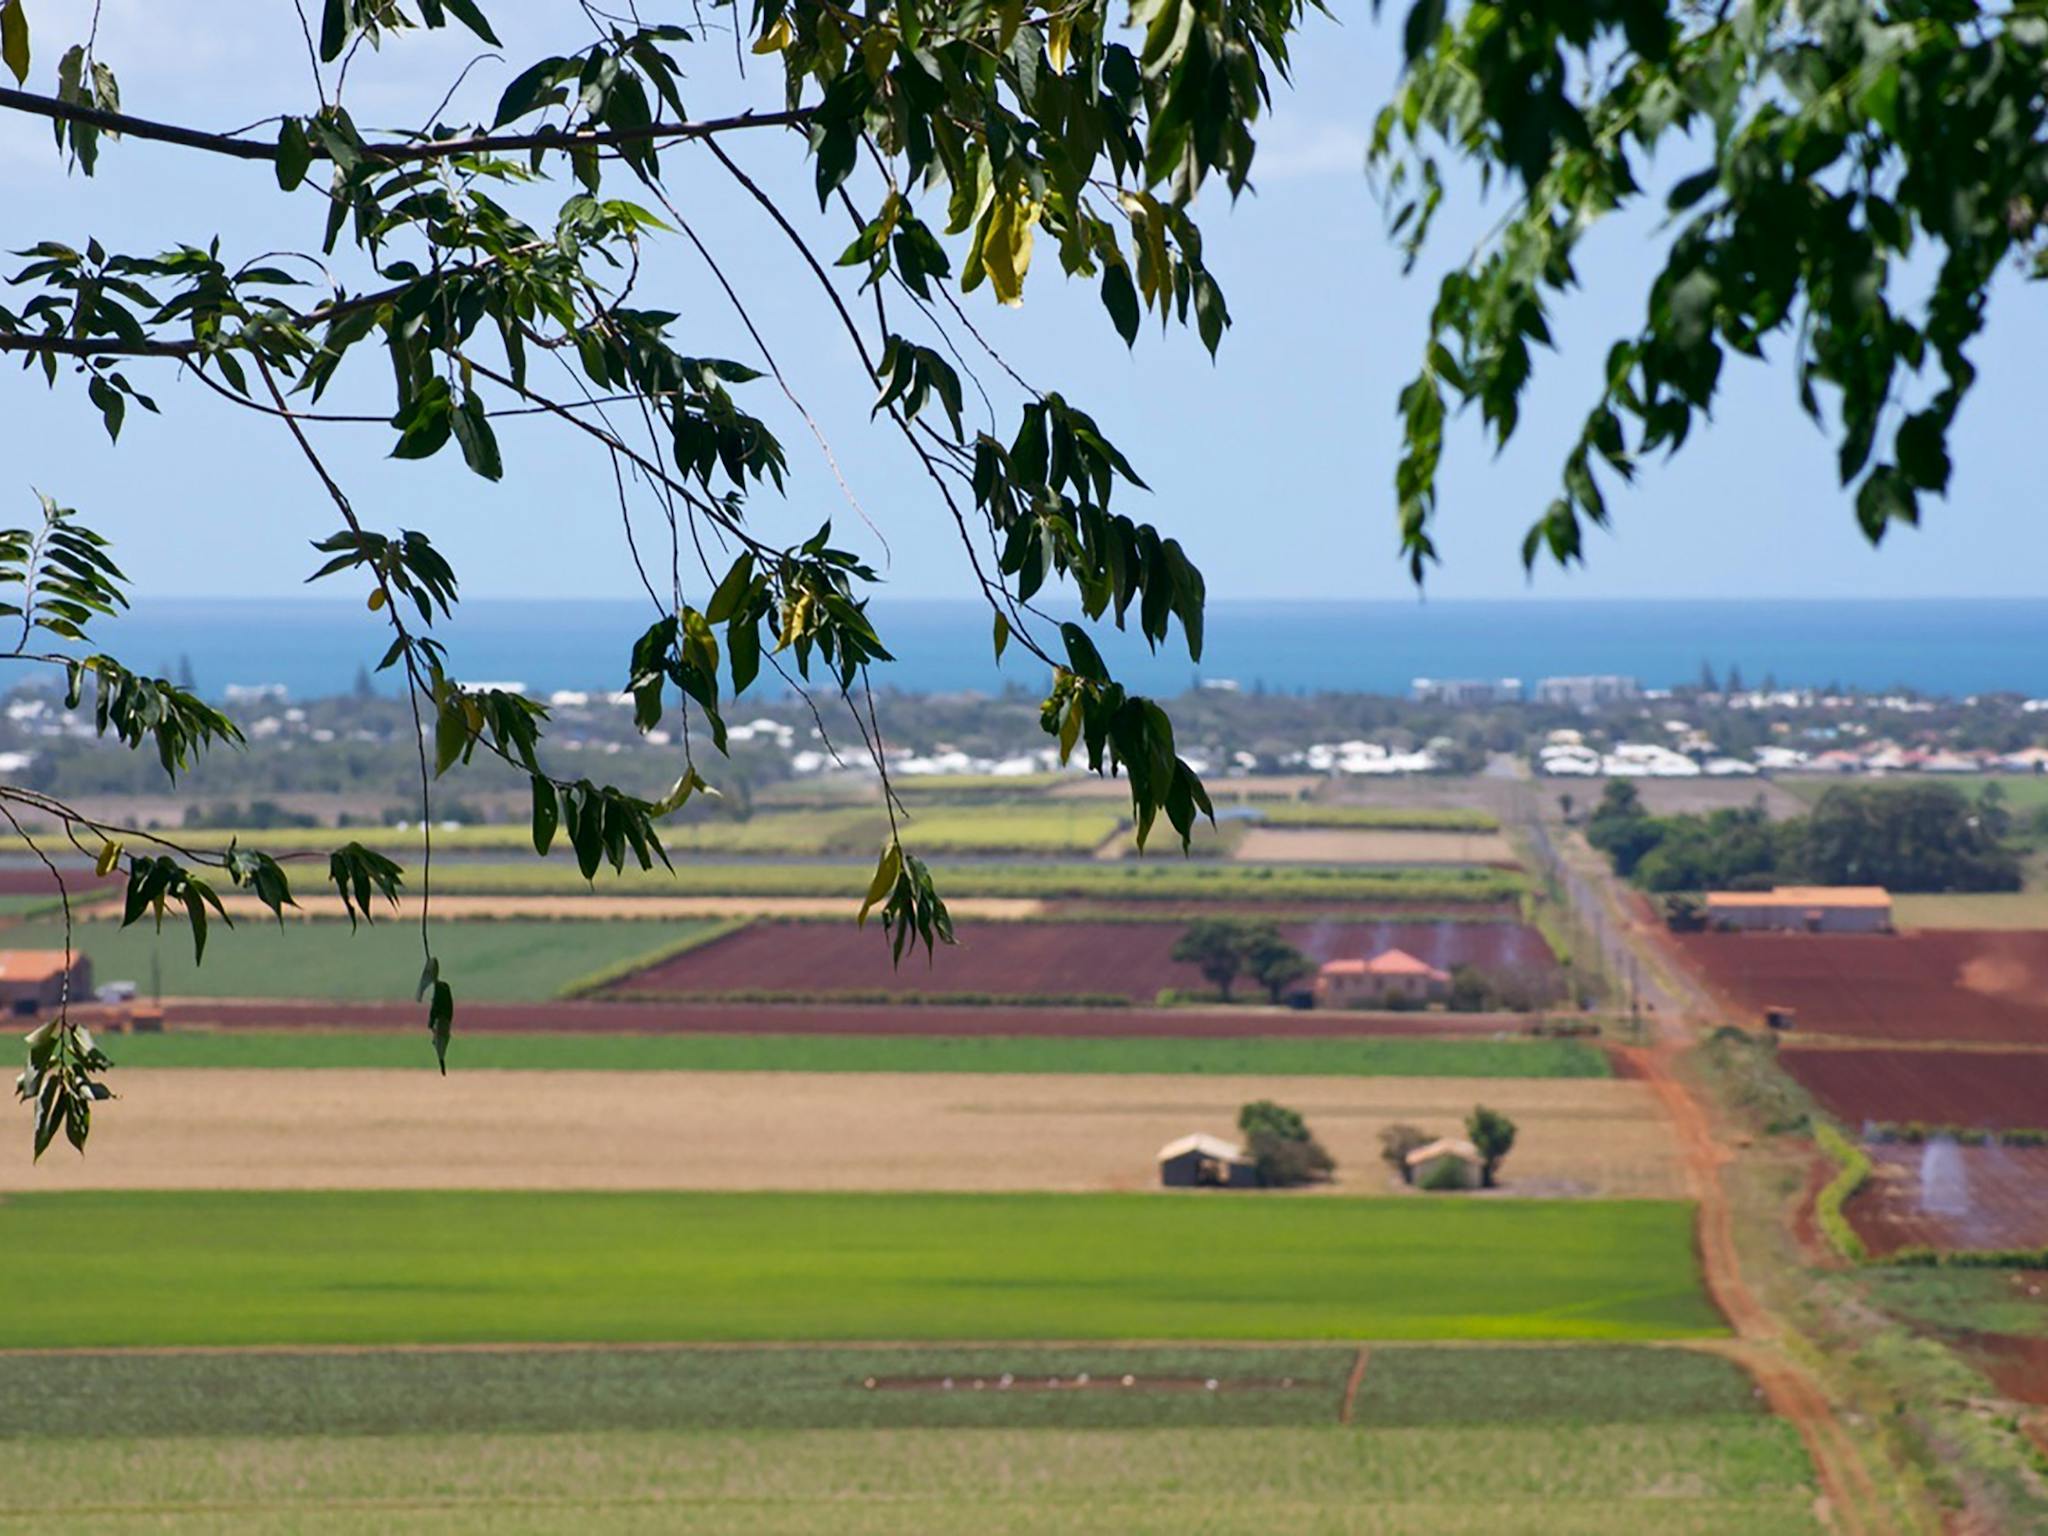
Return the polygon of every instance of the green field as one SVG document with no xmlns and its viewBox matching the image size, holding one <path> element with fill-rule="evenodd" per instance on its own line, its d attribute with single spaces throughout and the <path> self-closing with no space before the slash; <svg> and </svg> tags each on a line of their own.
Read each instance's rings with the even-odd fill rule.
<svg viewBox="0 0 2048 1536">
<path fill-rule="evenodd" d="M 1360 1430 L 1342 1427 L 1131 1430 L 873 1430 L 108 1440 L 0 1441 L 0 1529 L 83 1536 L 133 1532 L 289 1531 L 310 1536 L 395 1530 L 523 1536 L 574 1530 L 610 1533 L 741 1531 L 778 1536 L 901 1536 L 907 1532 L 972 1531 L 987 1536 L 1103 1531 L 1123 1536 L 1353 1532 L 1397 1536 L 1818 1536 L 1811 1473 L 1791 1426 L 1758 1416 L 1673 1422 Z"/>
<path fill-rule="evenodd" d="M 1895 894 L 1894 899 L 1894 922 L 1900 928 L 2023 930 L 2048 929 L 2048 887 L 2037 885 L 2030 889 L 2006 893 Z"/>
<path fill-rule="evenodd" d="M 1116 832 L 1123 820 L 1114 802 L 1032 800 L 951 804 L 919 796 L 903 822 L 906 837 L 928 852 L 1087 853 Z M 879 801 L 868 804 L 763 809 L 748 818 L 720 817 L 663 824 L 661 840 L 673 855 L 873 855 L 889 836 L 889 817 Z M 187 829 L 175 834 L 182 845 L 197 849 L 225 849 L 231 842 L 268 851 L 326 850 L 349 840 L 396 854 L 418 854 L 423 839 L 417 826 L 265 830 Z M 530 850 L 531 830 L 524 824 L 437 827 L 432 840 L 437 853 Z M 26 851 L 18 838 L 0 837 L 0 851 Z"/>
<path fill-rule="evenodd" d="M 1142 860 L 1045 862 L 1036 864 L 939 863 L 934 872 L 943 896 L 1137 901 L 1222 900 L 1271 902 L 1392 901 L 1446 905 L 1512 902 L 1528 888 L 1521 874 L 1491 868 L 1257 865 L 1195 861 L 1158 851 Z M 601 894 L 655 894 L 838 897 L 858 902 L 873 874 L 873 864 L 690 863 L 672 874 L 665 870 L 600 872 L 594 888 Z M 576 894 L 592 888 L 566 858 L 512 862 L 449 862 L 436 866 L 435 889 L 447 893 L 506 894 Z"/>
<path fill-rule="evenodd" d="M 1896 1267 L 1875 1266 L 1860 1272 L 1857 1278 L 1875 1302 L 1886 1311 L 1927 1331 L 1958 1330 L 2037 1337 L 2048 1336 L 2048 1292 L 2036 1272 L 2000 1268 Z"/>
<path fill-rule="evenodd" d="M 1290 827 L 1463 832 L 1493 831 L 1500 827 L 1496 815 L 1476 808 L 1415 806 L 1411 807 L 1346 805 L 1309 801 L 1275 803 L 1262 806 L 1258 820 L 1268 825 Z"/>
<path fill-rule="evenodd" d="M 74 926 L 73 943 L 92 960 L 96 984 L 124 978 L 139 983 L 146 997 L 159 981 L 164 996 L 316 998 L 326 1000 L 412 1000 L 421 964 L 420 931 L 411 923 L 385 919 L 350 931 L 346 922 L 242 920 L 233 927 L 211 924 L 204 964 L 195 966 L 189 930 L 174 917 L 159 931 L 147 920 L 125 929 L 114 922 L 81 922 Z M 596 973 L 629 969 L 635 957 L 657 956 L 728 930 L 731 925 L 710 920 L 633 922 L 508 920 L 437 924 L 433 942 L 444 972 L 468 1000 L 530 1001 L 551 998 Z M 4 933 L 8 948 L 62 947 L 62 924 L 45 920 L 19 924 Z"/>
<path fill-rule="evenodd" d="M 1013 1346 L 621 1349 L 73 1354 L 54 1372 L 46 1355 L 0 1355 L 0 1440 L 28 1435 L 109 1439 L 159 1435 L 372 1434 L 696 1430 L 984 1428 L 1133 1428 L 1310 1425 L 1339 1423 L 1359 1349 L 1352 1346 L 1166 1346 Z M 1749 1375 L 1726 1358 L 1689 1349 L 1636 1345 L 1466 1347 L 1372 1346 L 1352 1404 L 1352 1422 L 1375 1427 L 1649 1422 L 1758 1415 L 1765 1409 Z"/>
<path fill-rule="evenodd" d="M 1304 1039 L 761 1034 L 593 1035 L 467 1033 L 461 1038 L 460 1059 L 463 1069 L 1199 1074 L 1246 1076 L 1346 1076 L 1584 1078 L 1611 1076 L 1608 1058 L 1598 1048 L 1577 1040 L 1458 1040 L 1415 1038 Z M 104 1042 L 121 1067 L 290 1068 L 415 1068 L 421 1064 L 419 1039 L 412 1033 L 235 1030 L 137 1035 Z"/>
<path fill-rule="evenodd" d="M 1416 1200 L 999 1195 L 306 1193 L 27 1194 L 0 1205 L 0 1348 L 425 1342 L 1049 1339 L 1489 1339 L 1625 1341 L 1711 1335 L 1724 1330 L 1697 1274 L 1690 1205 L 1660 1201 Z"/>
<path fill-rule="evenodd" d="M 1982 793 L 1985 788 L 1996 783 L 2005 797 L 2009 809 L 2023 817 L 2048 805 L 2048 774 L 1991 774 L 1973 775 L 1905 774 L 1877 778 L 1806 774 L 1777 776 L 1772 782 L 1810 804 L 1817 801 L 1830 788 L 1846 786 L 1868 789 L 1902 788 L 1935 784 L 1949 785 L 1972 797 Z"/>
</svg>

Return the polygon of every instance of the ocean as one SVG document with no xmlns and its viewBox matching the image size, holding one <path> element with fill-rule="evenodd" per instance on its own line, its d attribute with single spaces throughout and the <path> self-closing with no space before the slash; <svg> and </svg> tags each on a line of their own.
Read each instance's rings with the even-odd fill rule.
<svg viewBox="0 0 2048 1536">
<path fill-rule="evenodd" d="M 1706 664 L 1723 677 L 1734 667 L 1750 687 L 1770 678 L 1785 686 L 1842 686 L 1956 695 L 2003 690 L 2048 697 L 2048 600 L 1796 601 L 1575 601 L 1532 600 L 1381 602 L 1213 602 L 1202 664 L 1191 664 L 1178 635 L 1155 655 L 1136 636 L 1108 634 L 1101 647 L 1122 680 L 1140 691 L 1172 696 L 1203 680 L 1285 692 L 1348 691 L 1405 696 L 1416 677 L 1537 679 L 1555 675 L 1614 672 L 1653 688 L 1695 682 Z M 176 675 L 187 665 L 202 694 L 218 699 L 230 685 L 280 684 L 296 699 L 340 693 L 382 656 L 389 634 L 377 617 L 352 602 L 298 600 L 139 600 L 135 611 L 99 628 L 98 643 L 133 667 Z M 624 602 L 478 599 L 464 602 L 445 630 L 454 674 L 469 681 L 517 682 L 535 691 L 622 687 L 630 644 L 649 620 L 649 605 Z M 1041 688 L 1045 668 L 1014 646 L 1001 669 L 991 659 L 991 616 L 973 603 L 878 599 L 871 612 L 898 662 L 877 672 L 876 685 L 927 693 Z M 780 680 L 766 672 L 764 686 L 779 692 Z"/>
</svg>

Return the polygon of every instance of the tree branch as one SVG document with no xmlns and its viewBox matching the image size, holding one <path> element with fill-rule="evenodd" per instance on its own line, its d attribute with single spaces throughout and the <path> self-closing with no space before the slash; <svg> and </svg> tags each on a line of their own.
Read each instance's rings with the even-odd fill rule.
<svg viewBox="0 0 2048 1536">
<path fill-rule="evenodd" d="M 692 122 L 656 123 L 625 129 L 563 131 L 552 128 L 517 134 L 484 134 L 414 143 L 375 143 L 364 147 L 364 159 L 391 165 L 429 161 L 461 155 L 540 149 L 602 148 L 646 141 L 704 139 L 723 132 L 760 127 L 785 127 L 807 122 L 814 108 L 798 108 L 769 113 L 747 112 L 722 118 Z M 245 160 L 276 161 L 277 145 L 169 124 L 10 88 L 0 88 L 0 109 L 82 124 L 108 133 L 171 144 Z M 313 159 L 331 159 L 327 149 L 316 141 L 309 147 Z"/>
</svg>

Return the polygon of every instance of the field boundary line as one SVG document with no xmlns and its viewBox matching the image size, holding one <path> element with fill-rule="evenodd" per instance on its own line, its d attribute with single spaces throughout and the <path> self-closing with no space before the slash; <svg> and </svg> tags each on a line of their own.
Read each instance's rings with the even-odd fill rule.
<svg viewBox="0 0 2048 1536">
<path fill-rule="evenodd" d="M 105 1345 L 0 1347 L 0 1360 L 112 1356 L 142 1358 L 400 1354 L 427 1355 L 591 1353 L 652 1354 L 703 1352 L 731 1353 L 793 1353 L 832 1349 L 912 1352 L 1098 1350 L 1167 1350 L 1259 1353 L 1280 1350 L 1341 1350 L 1347 1341 L 1333 1338 L 1269 1339 L 1128 1338 L 1034 1339 L 851 1339 L 656 1341 L 477 1341 L 437 1342 L 169 1345 Z M 1381 1340 L 1358 1345 L 1352 1368 L 1362 1376 L 1367 1355 L 1373 1350 L 1535 1351 L 1621 1349 L 1688 1349 L 1732 1353 L 1742 1345 L 1733 1337 L 1697 1336 L 1654 1340 L 1561 1339 L 1415 1339 Z"/>
<path fill-rule="evenodd" d="M 1358 1348 L 1348 1377 L 1340 1404 L 1338 1420 L 1340 1425 L 1351 1425 L 1354 1420 L 1356 1397 L 1365 1377 L 1370 1356 L 1369 1347 L 1361 1343 Z"/>
</svg>

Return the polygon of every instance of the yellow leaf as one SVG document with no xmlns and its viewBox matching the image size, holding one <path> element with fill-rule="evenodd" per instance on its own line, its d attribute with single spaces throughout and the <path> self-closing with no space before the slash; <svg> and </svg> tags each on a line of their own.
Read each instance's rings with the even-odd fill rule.
<svg viewBox="0 0 2048 1536">
<path fill-rule="evenodd" d="M 378 587 L 369 594 L 368 605 L 369 610 L 373 612 L 379 611 L 384 607 L 386 600 L 386 593 L 382 587 Z"/>
<path fill-rule="evenodd" d="M 1048 20 L 1046 47 L 1049 61 L 1056 72 L 1065 73 L 1069 62 L 1072 27 L 1072 19 L 1064 14 Z"/>
<path fill-rule="evenodd" d="M 876 872 L 857 916 L 857 926 L 863 926 L 873 908 L 884 900 L 894 889 L 902 871 L 902 852 L 900 844 L 892 842 L 880 858 Z"/>
<path fill-rule="evenodd" d="M 111 840 L 104 843 L 96 860 L 95 867 L 96 874 L 103 878 L 109 874 L 118 863 L 122 850 L 122 844 Z"/>
<path fill-rule="evenodd" d="M 758 55 L 766 55 L 779 52 L 787 48 L 793 39 L 793 32 L 787 17 L 781 17 L 752 45 L 751 53 Z"/>
<path fill-rule="evenodd" d="M 1040 206 L 1027 196 L 1004 196 L 998 196 L 991 208 L 981 244 L 981 260 L 999 302 L 1012 307 L 1021 304 L 1022 286 L 1031 261 L 1035 227 L 1040 215 Z"/>
<path fill-rule="evenodd" d="M 19 84 L 25 84 L 30 67 L 30 47 L 28 25 L 22 0 L 6 0 L 0 7 L 0 59 Z"/>
</svg>

